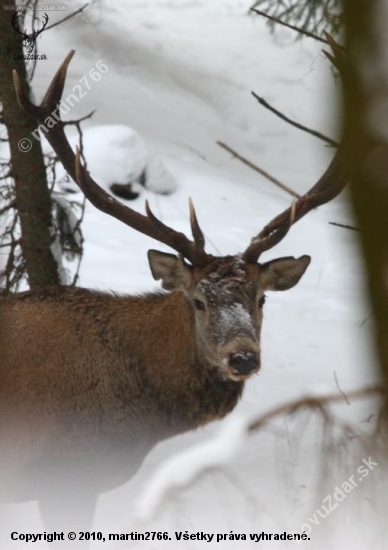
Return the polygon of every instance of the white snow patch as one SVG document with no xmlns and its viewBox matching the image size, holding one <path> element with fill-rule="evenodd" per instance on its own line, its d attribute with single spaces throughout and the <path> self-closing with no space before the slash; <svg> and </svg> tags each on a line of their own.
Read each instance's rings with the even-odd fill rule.
<svg viewBox="0 0 388 550">
<path fill-rule="evenodd" d="M 111 184 L 133 184 L 133 191 L 142 192 L 142 188 L 138 182 L 145 174 L 145 187 L 154 193 L 167 195 L 173 193 L 178 187 L 175 179 L 165 166 L 161 157 L 150 152 L 143 137 L 131 127 L 124 125 L 105 125 L 92 127 L 83 131 L 82 141 L 83 145 L 83 151 L 87 164 L 87 168 L 96 182 L 102 187 L 109 192 Z M 74 192 L 80 191 L 77 184 L 67 177 L 66 173 L 60 163 L 57 169 L 57 178 L 62 181 L 60 188 Z M 80 138 L 78 132 L 71 128 L 67 133 L 69 142 L 74 150 L 80 143 Z M 52 150 L 45 138 L 42 142 L 45 153 L 52 155 Z"/>
<path fill-rule="evenodd" d="M 171 173 L 167 169 L 159 156 L 152 156 L 149 160 L 145 168 L 145 187 L 149 190 L 159 194 L 167 195 L 173 193 L 177 188 L 177 184 Z"/>
<path fill-rule="evenodd" d="M 72 234 L 75 241 L 78 246 L 81 246 L 82 242 L 82 238 L 80 230 L 78 228 L 78 220 L 71 206 L 68 201 L 57 193 L 53 192 L 51 196 L 53 203 L 56 203 L 56 208 L 60 209 L 62 214 L 62 222 L 64 225 L 64 229 L 67 233 Z M 55 236 L 51 246 L 51 250 L 58 267 L 58 270 L 60 283 L 64 285 L 69 284 L 70 280 L 70 275 L 69 271 L 64 264 L 64 254 L 59 237 L 58 230 L 59 232 L 58 221 L 56 217 L 55 207 L 52 213 L 52 224 L 51 233 Z"/>
<path fill-rule="evenodd" d="M 82 243 L 82 236 L 80 231 L 78 227 L 79 222 L 76 216 L 72 207 L 68 201 L 57 193 L 52 193 L 51 197 L 52 201 L 56 202 L 65 217 L 67 226 L 67 231 L 73 234 L 75 242 L 80 247 Z"/>
<path fill-rule="evenodd" d="M 87 164 L 87 168 L 97 183 L 107 190 L 113 183 L 124 184 L 132 183 L 138 180 L 144 171 L 149 158 L 149 152 L 143 138 L 131 127 L 124 125 L 106 125 L 89 128 L 83 131 L 83 151 Z M 68 133 L 68 138 L 73 150 L 79 145 L 79 133 L 71 129 Z M 79 191 L 78 186 L 72 180 L 62 186 L 75 192 Z M 58 176 L 62 178 L 66 174 L 61 165 L 58 170 Z M 50 145 L 45 146 L 46 151 L 51 151 Z"/>
<path fill-rule="evenodd" d="M 60 284 L 64 285 L 69 284 L 70 280 L 70 276 L 68 271 L 66 269 L 63 264 L 63 253 L 59 238 L 55 233 L 53 226 L 50 230 L 51 234 L 55 236 L 52 243 L 50 247 L 52 255 L 57 265 L 58 272 Z"/>
<path fill-rule="evenodd" d="M 237 303 L 227 308 L 221 308 L 219 317 L 223 330 L 230 330 L 235 327 L 239 327 L 243 326 L 249 330 L 253 331 L 254 329 L 251 317 L 247 310 L 246 310 L 241 303 Z"/>
</svg>

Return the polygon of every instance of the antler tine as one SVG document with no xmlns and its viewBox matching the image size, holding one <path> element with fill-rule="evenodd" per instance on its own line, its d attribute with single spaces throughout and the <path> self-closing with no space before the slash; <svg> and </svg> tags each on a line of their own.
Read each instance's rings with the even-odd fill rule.
<svg viewBox="0 0 388 550">
<path fill-rule="evenodd" d="M 32 33 L 31 37 L 35 39 L 38 35 L 42 33 L 47 25 L 49 19 L 47 13 L 45 13 L 43 17 L 44 19 L 43 25 L 42 28 L 37 30 Z"/>
<path fill-rule="evenodd" d="M 38 106 L 32 103 L 28 97 L 26 97 L 17 72 L 15 69 L 13 72 L 13 80 L 17 98 L 19 103 L 23 110 L 43 123 L 45 118 L 57 108 L 62 96 L 65 83 L 68 65 L 75 53 L 75 50 L 71 50 L 57 71 L 51 82 L 49 87 L 40 105 Z M 49 137 L 51 130 L 47 133 L 47 139 L 50 141 Z M 59 122 L 53 129 L 57 126 L 62 126 L 63 125 Z"/>
<path fill-rule="evenodd" d="M 190 217 L 191 229 L 195 244 L 200 250 L 205 251 L 205 238 L 199 224 L 196 214 L 193 202 L 191 198 L 189 198 L 189 205 Z"/>
<path fill-rule="evenodd" d="M 19 24 L 16 28 L 15 26 L 16 20 L 17 20 L 19 16 L 19 12 L 17 10 L 13 15 L 11 23 L 14 30 L 23 36 L 27 35 L 25 31 L 23 32 L 20 31 L 20 26 Z"/>
<path fill-rule="evenodd" d="M 188 240 L 183 233 L 179 233 L 170 228 L 157 219 L 151 211 L 146 200 L 146 210 L 147 216 L 145 216 L 119 202 L 96 183 L 81 164 L 80 151 L 77 146 L 75 158 L 75 178 L 79 186 L 85 195 L 96 208 L 108 214 L 136 230 L 141 232 L 175 249 L 186 257 L 192 261 L 194 250 L 192 250 L 195 244 Z"/>
<path fill-rule="evenodd" d="M 116 200 L 96 183 L 82 165 L 79 150 L 75 155 L 66 137 L 63 124 L 58 113 L 56 117 L 59 122 L 50 128 L 45 136 L 68 173 L 78 184 L 85 195 L 95 207 L 140 232 L 163 243 L 177 251 L 194 265 L 204 265 L 210 261 L 212 256 L 207 254 L 183 234 L 165 225 L 153 215 L 148 206 L 147 216 L 141 214 L 129 207 Z M 67 68 L 75 52 L 72 50 L 67 56 L 55 75 L 46 93 L 42 102 L 39 106 L 33 104 L 26 96 L 16 71 L 14 71 L 14 84 L 18 100 L 22 108 L 37 119 L 42 125 L 49 113 L 57 110 L 57 106 L 61 99 L 66 77 Z"/>
<path fill-rule="evenodd" d="M 155 228 L 159 228 L 164 233 L 171 236 L 169 237 L 177 243 L 177 245 L 173 247 L 185 257 L 190 260 L 189 256 L 186 252 L 182 252 L 184 246 L 188 243 L 193 254 L 195 253 L 196 258 L 195 265 L 204 265 L 210 261 L 213 257 L 205 252 L 204 247 L 197 242 L 195 238 L 194 243 L 188 239 L 183 233 L 177 232 L 166 225 L 154 215 L 149 205 L 148 200 L 146 200 L 145 205 L 147 217 L 153 224 Z M 182 245 L 178 246 L 178 241 L 182 241 Z"/>
<path fill-rule="evenodd" d="M 296 202 L 294 199 L 291 206 L 284 214 L 290 212 L 282 226 L 271 231 L 267 234 L 263 236 L 263 233 L 266 228 L 257 236 L 252 239 L 250 245 L 243 255 L 243 257 L 247 262 L 255 263 L 258 259 L 262 252 L 274 247 L 276 245 L 285 237 L 294 221 L 295 217 L 295 206 Z"/>
<path fill-rule="evenodd" d="M 252 239 L 251 243 L 243 254 L 243 258 L 248 262 L 257 262 L 260 254 L 276 245 L 284 238 L 292 224 L 296 222 L 313 209 L 330 201 L 336 197 L 345 187 L 348 179 L 342 160 L 342 145 L 337 151 L 331 163 L 325 172 L 314 186 L 287 209 L 268 223 L 258 235 Z"/>
</svg>

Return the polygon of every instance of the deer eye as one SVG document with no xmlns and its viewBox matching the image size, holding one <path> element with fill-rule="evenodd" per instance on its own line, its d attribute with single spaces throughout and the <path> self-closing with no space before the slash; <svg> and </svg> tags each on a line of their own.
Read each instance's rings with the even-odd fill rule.
<svg viewBox="0 0 388 550">
<path fill-rule="evenodd" d="M 202 300 L 194 299 L 194 304 L 196 309 L 199 310 L 206 310 L 204 302 L 200 301 Z"/>
<path fill-rule="evenodd" d="M 264 305 L 266 300 L 266 296 L 264 295 L 258 300 L 258 304 L 259 308 L 262 308 Z"/>
</svg>

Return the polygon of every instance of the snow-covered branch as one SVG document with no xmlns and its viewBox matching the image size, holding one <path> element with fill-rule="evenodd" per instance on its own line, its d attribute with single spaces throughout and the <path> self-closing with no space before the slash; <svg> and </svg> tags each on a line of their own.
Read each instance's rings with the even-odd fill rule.
<svg viewBox="0 0 388 550">
<path fill-rule="evenodd" d="M 286 403 L 272 409 L 249 422 L 240 416 L 235 415 L 225 420 L 220 429 L 212 439 L 200 443 L 169 458 L 154 472 L 145 485 L 135 507 L 135 521 L 144 524 L 153 520 L 162 506 L 173 491 L 184 488 L 192 484 L 206 472 L 228 465 L 240 452 L 248 435 L 259 430 L 271 421 L 303 409 L 318 410 L 327 421 L 331 418 L 327 409 L 328 404 L 356 399 L 365 399 L 372 396 L 384 396 L 384 390 L 381 385 L 356 390 L 346 393 L 346 400 L 343 393 L 316 395 L 312 394 Z"/>
<path fill-rule="evenodd" d="M 199 476 L 208 471 L 229 464 L 240 452 L 248 433 L 248 421 L 241 416 L 235 415 L 225 420 L 220 429 L 212 439 L 200 443 L 174 455 L 163 463 L 145 485 L 136 506 L 135 520 L 143 522 L 151 521 L 156 515 L 162 504 L 173 490 L 186 487 L 194 482 Z"/>
</svg>

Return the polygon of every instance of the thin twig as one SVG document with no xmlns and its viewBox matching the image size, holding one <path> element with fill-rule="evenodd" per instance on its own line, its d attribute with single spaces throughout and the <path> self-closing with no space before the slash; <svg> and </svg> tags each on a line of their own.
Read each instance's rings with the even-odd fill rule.
<svg viewBox="0 0 388 550">
<path fill-rule="evenodd" d="M 317 131 L 311 129 L 292 120 L 279 111 L 273 107 L 265 100 L 252 91 L 252 95 L 256 98 L 261 105 L 275 114 L 280 118 L 285 121 L 301 130 L 306 132 L 324 141 L 332 146 L 336 147 L 340 146 L 338 142 L 332 139 Z"/>
<path fill-rule="evenodd" d="M 267 172 L 262 169 L 247 159 L 239 154 L 226 144 L 222 142 L 218 141 L 216 143 L 221 147 L 233 155 L 233 157 L 238 159 L 244 164 L 251 168 L 265 177 L 284 191 L 296 198 L 300 198 L 300 195 L 290 188 L 272 176 Z"/>
<path fill-rule="evenodd" d="M 255 431 L 261 428 L 265 424 L 277 417 L 294 412 L 301 408 L 321 409 L 324 405 L 342 400 L 344 396 L 336 394 L 330 394 L 318 397 L 314 396 L 310 396 L 289 402 L 272 409 L 249 424 L 248 429 L 249 432 Z M 373 387 L 356 390 L 347 394 L 349 399 L 356 399 L 363 398 L 374 395 L 385 395 L 385 389 L 381 386 L 373 386 Z"/>
<path fill-rule="evenodd" d="M 12 201 L 0 209 L 0 216 L 2 215 L 9 210 L 16 207 L 16 201 Z"/>
<path fill-rule="evenodd" d="M 373 316 L 373 313 L 371 313 L 365 318 L 364 318 L 360 324 L 360 326 L 364 326 Z"/>
<path fill-rule="evenodd" d="M 78 281 L 84 250 L 83 243 L 84 241 L 81 229 L 81 227 L 84 217 L 86 209 L 86 197 L 84 194 L 83 201 L 81 207 L 81 213 L 78 219 L 78 221 L 73 230 L 73 234 L 74 236 L 78 230 L 81 239 L 80 248 L 80 252 L 78 255 L 78 262 L 71 286 L 76 286 Z M 83 133 L 81 127 L 81 119 L 76 123 L 75 123 L 79 137 L 79 147 L 80 153 L 84 164 L 86 170 L 87 168 L 87 161 L 84 155 L 84 146 Z M 95 112 L 93 110 L 90 116 Z"/>
<path fill-rule="evenodd" d="M 344 48 L 339 44 L 336 41 L 328 32 L 324 31 L 327 42 L 330 46 L 331 52 L 325 51 L 327 50 L 322 50 L 323 54 L 328 58 L 333 65 L 339 72 L 342 79 L 346 79 L 347 74 L 348 70 L 348 65 L 346 57 L 344 54 Z"/>
<path fill-rule="evenodd" d="M 250 8 L 250 10 L 274 22 L 291 29 L 295 31 L 308 37 L 312 38 L 325 44 L 328 44 L 327 40 L 316 35 L 308 31 L 302 29 L 291 24 L 285 22 L 278 18 L 279 17 L 272 16 L 262 11 L 255 8 Z"/>
<path fill-rule="evenodd" d="M 334 371 L 334 377 L 336 385 L 339 391 L 344 398 L 347 404 L 350 405 L 350 401 L 349 401 L 347 396 L 346 395 L 340 387 L 336 371 Z"/>
<path fill-rule="evenodd" d="M 62 121 L 62 125 L 64 126 L 69 125 L 78 125 L 82 122 L 92 117 L 96 111 L 96 109 L 95 109 L 89 113 L 90 114 L 84 116 L 79 119 L 73 120 Z"/>
<path fill-rule="evenodd" d="M 45 28 L 46 31 L 55 27 L 61 24 L 80 13 L 84 11 L 84 10 L 89 4 L 90 3 L 86 3 L 85 5 L 73 12 L 59 21 Z"/>
<path fill-rule="evenodd" d="M 360 231 L 359 228 L 345 224 L 343 224 L 335 222 L 327 222 L 331 225 L 347 229 L 355 231 Z"/>
<path fill-rule="evenodd" d="M 0 180 L 5 180 L 12 177 L 12 174 L 10 170 L 8 173 L 2 176 L 0 176 Z"/>
<path fill-rule="evenodd" d="M 7 242 L 3 243 L 0 244 L 0 249 L 4 248 L 8 248 L 14 245 L 15 246 L 20 245 L 21 243 L 21 239 L 18 239 L 11 242 Z"/>
</svg>

